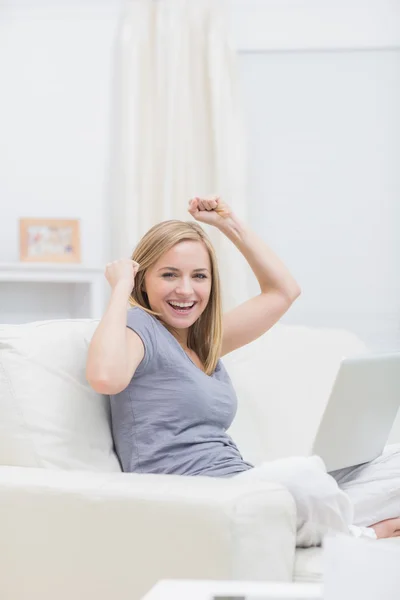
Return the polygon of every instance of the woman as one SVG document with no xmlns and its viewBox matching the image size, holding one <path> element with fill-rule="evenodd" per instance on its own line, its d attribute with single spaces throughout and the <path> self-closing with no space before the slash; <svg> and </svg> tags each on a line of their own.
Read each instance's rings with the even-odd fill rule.
<svg viewBox="0 0 400 600">
<path fill-rule="evenodd" d="M 106 277 L 112 289 L 109 305 L 94 334 L 88 352 L 87 379 L 95 391 L 111 396 L 112 420 L 115 446 L 124 471 L 224 477 L 257 475 L 268 479 L 268 467 L 254 467 L 243 459 L 235 444 L 226 432 L 234 418 L 237 400 L 229 377 L 220 359 L 224 355 L 258 338 L 276 323 L 300 294 L 300 288 L 285 266 L 264 242 L 243 224 L 219 197 L 195 198 L 189 202 L 189 212 L 196 221 L 215 226 L 232 241 L 248 262 L 260 285 L 260 294 L 222 316 L 219 277 L 214 250 L 204 230 L 195 222 L 167 221 L 153 227 L 137 245 L 131 260 L 123 259 L 106 265 Z M 334 479 L 330 478 L 337 494 L 335 509 L 340 524 L 338 529 L 347 529 L 350 501 L 345 493 L 340 491 Z M 400 531 L 400 518 L 373 525 L 377 537 L 390 537 Z M 290 481 L 284 482 L 300 503 Z M 129 300 L 133 308 L 127 310 Z"/>
</svg>

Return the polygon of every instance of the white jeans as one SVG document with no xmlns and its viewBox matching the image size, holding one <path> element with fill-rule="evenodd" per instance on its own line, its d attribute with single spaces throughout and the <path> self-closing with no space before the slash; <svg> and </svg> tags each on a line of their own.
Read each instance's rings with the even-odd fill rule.
<svg viewBox="0 0 400 600">
<path fill-rule="evenodd" d="M 354 508 L 354 524 L 360 526 L 369 526 L 383 520 L 400 517 L 400 443 L 386 447 L 382 455 L 369 463 L 355 467 L 344 469 L 330 473 L 335 478 L 340 488 L 349 496 Z"/>
<path fill-rule="evenodd" d="M 356 536 L 365 535 L 369 537 L 376 537 L 373 531 L 367 527 L 385 519 L 400 517 L 400 445 L 388 446 L 382 455 L 374 461 L 361 466 L 344 469 L 327 474 L 323 462 L 317 457 L 294 457 L 264 463 L 240 474 L 235 477 L 256 479 L 281 484 L 288 489 L 295 501 L 297 510 L 297 546 L 306 547 L 320 545 L 325 534 L 335 532 L 349 533 Z"/>
</svg>

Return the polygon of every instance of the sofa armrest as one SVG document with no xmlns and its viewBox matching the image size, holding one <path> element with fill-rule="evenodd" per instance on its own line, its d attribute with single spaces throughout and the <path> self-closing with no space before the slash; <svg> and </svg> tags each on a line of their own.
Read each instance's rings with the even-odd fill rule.
<svg viewBox="0 0 400 600">
<path fill-rule="evenodd" d="M 95 599 L 137 600 L 160 579 L 183 578 L 218 579 L 292 580 L 295 548 L 295 509 L 293 499 L 287 491 L 279 485 L 233 479 L 116 473 L 77 472 L 15 467 L 0 467 L 0 511 L 1 525 L 0 548 L 0 597 L 21 600 L 36 598 L 47 600 Z"/>
</svg>

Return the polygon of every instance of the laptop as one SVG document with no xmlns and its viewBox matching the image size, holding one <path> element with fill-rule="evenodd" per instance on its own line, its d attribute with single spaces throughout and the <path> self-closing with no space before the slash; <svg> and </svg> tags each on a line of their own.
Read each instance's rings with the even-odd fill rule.
<svg viewBox="0 0 400 600">
<path fill-rule="evenodd" d="M 374 354 L 342 359 L 328 402 L 312 447 L 312 453 L 321 457 L 325 463 L 328 472 L 369 462 L 381 455 L 387 442 L 400 405 L 400 353 Z"/>
</svg>

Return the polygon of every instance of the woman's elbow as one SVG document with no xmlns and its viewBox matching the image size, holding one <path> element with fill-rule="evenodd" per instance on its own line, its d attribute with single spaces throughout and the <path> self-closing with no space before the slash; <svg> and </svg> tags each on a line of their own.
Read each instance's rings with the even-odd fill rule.
<svg viewBox="0 0 400 600">
<path fill-rule="evenodd" d="M 87 376 L 86 378 L 91 388 L 97 393 L 104 395 L 109 395 L 110 393 L 110 388 L 109 384 L 110 383 L 105 380 L 99 379 L 94 379 L 90 377 Z"/>
<path fill-rule="evenodd" d="M 96 368 L 94 364 L 89 360 L 86 365 L 86 369 L 85 373 L 86 379 L 92 389 L 99 394 L 103 394 L 108 395 L 111 387 L 111 382 L 109 377 L 103 369 Z"/>
<path fill-rule="evenodd" d="M 295 285 L 285 291 L 285 297 L 289 307 L 293 304 L 296 299 L 301 295 L 301 289 L 299 286 Z"/>
<path fill-rule="evenodd" d="M 87 375 L 86 378 L 91 388 L 97 393 L 104 395 L 114 395 L 124 390 L 127 384 L 124 383 L 119 383 L 103 377 L 91 377 Z"/>
<path fill-rule="evenodd" d="M 296 286 L 294 290 L 292 292 L 292 302 L 293 302 L 301 295 L 302 291 L 300 287 L 301 286 Z"/>
</svg>

